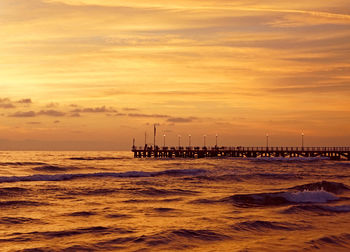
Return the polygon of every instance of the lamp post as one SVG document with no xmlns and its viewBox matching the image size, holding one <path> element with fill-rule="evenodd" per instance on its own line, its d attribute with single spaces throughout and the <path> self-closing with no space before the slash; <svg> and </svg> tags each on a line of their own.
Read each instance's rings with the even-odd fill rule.
<svg viewBox="0 0 350 252">
<path fill-rule="evenodd" d="M 268 151 L 269 145 L 269 135 L 270 134 L 266 133 L 266 147 Z"/>
<path fill-rule="evenodd" d="M 304 132 L 302 132 L 301 134 L 302 140 L 301 138 L 302 142 L 302 151 L 304 148 Z"/>
<path fill-rule="evenodd" d="M 191 134 L 189 134 L 189 147 L 191 147 Z"/>
<path fill-rule="evenodd" d="M 218 143 L 218 134 L 216 134 L 216 142 L 215 147 L 217 147 Z"/>
<path fill-rule="evenodd" d="M 154 140 L 153 138 L 154 142 L 153 140 L 154 145 L 153 145 L 155 150 L 156 146 L 156 124 L 154 124 Z"/>
<path fill-rule="evenodd" d="M 165 148 L 165 139 L 166 135 L 164 133 L 163 138 L 163 145 Z"/>
<path fill-rule="evenodd" d="M 202 136 L 204 137 L 203 141 L 204 139 L 204 147 L 206 147 L 206 135 Z"/>
</svg>

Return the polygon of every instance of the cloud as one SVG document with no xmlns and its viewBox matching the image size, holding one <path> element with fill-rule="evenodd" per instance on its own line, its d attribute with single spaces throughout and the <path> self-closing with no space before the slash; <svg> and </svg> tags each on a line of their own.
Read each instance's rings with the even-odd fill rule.
<svg viewBox="0 0 350 252">
<path fill-rule="evenodd" d="M 35 117 L 36 115 L 37 114 L 33 111 L 28 111 L 24 112 L 18 112 L 8 115 L 11 117 Z"/>
<path fill-rule="evenodd" d="M 129 114 L 123 113 L 115 113 L 114 116 L 127 116 Z"/>
<path fill-rule="evenodd" d="M 17 103 L 22 104 L 31 104 L 32 102 L 33 101 L 29 98 L 25 98 L 25 99 L 18 100 Z"/>
<path fill-rule="evenodd" d="M 134 117 L 149 118 L 166 118 L 170 117 L 169 115 L 159 114 L 150 114 L 134 113 L 129 113 L 128 116 L 130 117 Z"/>
<path fill-rule="evenodd" d="M 11 101 L 9 98 L 0 98 L 0 108 L 8 109 L 15 108 L 15 106 Z"/>
<path fill-rule="evenodd" d="M 125 108 L 121 108 L 125 111 L 139 111 L 139 109 L 135 108 L 123 107 Z"/>
<path fill-rule="evenodd" d="M 52 102 L 48 104 L 47 103 L 46 108 L 55 108 L 59 106 L 59 103 L 53 102 Z"/>
<path fill-rule="evenodd" d="M 56 117 L 60 117 L 65 115 L 65 113 L 60 111 L 54 110 L 42 110 L 36 114 L 39 115 L 43 115 Z"/>
<path fill-rule="evenodd" d="M 47 116 L 60 117 L 65 115 L 65 113 L 63 112 L 58 111 L 54 110 L 42 110 L 38 112 L 32 111 L 27 111 L 23 112 L 19 111 L 15 113 L 9 115 L 9 117 L 34 117 L 42 115 Z"/>
<path fill-rule="evenodd" d="M 106 106 L 101 106 L 103 107 L 87 108 L 80 108 L 72 110 L 71 112 L 76 113 L 114 113 L 118 111 L 111 107 L 107 108 Z"/>
<path fill-rule="evenodd" d="M 167 119 L 168 122 L 179 123 L 187 123 L 192 122 L 197 119 L 199 118 L 193 117 L 171 117 Z"/>
<path fill-rule="evenodd" d="M 10 100 L 12 99 L 6 98 L 0 98 L 0 108 L 9 109 L 18 107 L 16 105 L 16 104 L 23 105 L 27 105 L 32 103 L 32 100 L 29 98 L 22 99 L 15 101 Z"/>
</svg>

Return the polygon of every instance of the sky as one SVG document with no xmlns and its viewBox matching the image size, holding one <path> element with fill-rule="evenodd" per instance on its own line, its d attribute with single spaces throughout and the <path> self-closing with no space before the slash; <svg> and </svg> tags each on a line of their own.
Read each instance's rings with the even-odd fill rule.
<svg viewBox="0 0 350 252">
<path fill-rule="evenodd" d="M 137 145 L 144 145 L 146 132 L 148 144 L 153 142 L 153 123 L 158 125 L 157 143 L 163 146 L 163 135 L 166 134 L 166 145 L 177 145 L 179 134 L 183 145 L 188 145 L 188 135 L 192 134 L 192 145 L 203 145 L 203 136 L 207 135 L 207 145 L 214 145 L 216 133 L 221 146 L 265 146 L 267 132 L 271 146 L 301 146 L 301 132 L 305 134 L 305 146 L 350 146 L 350 6 L 348 0 L 321 1 L 223 0 L 146 0 L 0 0 L 0 150 L 129 150 L 135 136 Z"/>
</svg>

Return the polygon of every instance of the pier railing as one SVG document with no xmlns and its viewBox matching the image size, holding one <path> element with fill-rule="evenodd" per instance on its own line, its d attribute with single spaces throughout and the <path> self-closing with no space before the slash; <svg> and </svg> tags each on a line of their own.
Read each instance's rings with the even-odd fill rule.
<svg viewBox="0 0 350 252">
<path fill-rule="evenodd" d="M 263 157 L 325 157 L 336 160 L 345 159 L 350 160 L 350 147 L 276 147 L 274 146 L 270 147 L 245 147 L 241 146 L 227 147 L 222 146 L 222 147 L 217 146 L 209 147 L 205 146 L 201 147 L 196 146 L 196 147 L 189 146 L 185 147 L 181 146 L 173 147 L 167 147 L 149 146 L 139 147 L 133 146 L 132 150 L 135 158 L 149 157 L 160 158 L 171 158 L 175 157 L 190 158 L 219 157 L 246 157 L 250 158 Z"/>
<path fill-rule="evenodd" d="M 279 151 L 285 151 L 287 152 L 292 151 L 323 152 L 340 152 L 344 151 L 346 152 L 350 151 L 350 147 L 274 147 L 243 147 L 239 146 L 231 147 L 223 147 L 225 146 L 219 147 L 220 146 L 214 147 L 195 147 L 189 146 L 185 147 L 181 146 L 173 147 L 160 147 L 156 146 L 156 148 L 152 147 L 138 147 L 134 146 L 132 150 L 135 151 L 237 151 L 241 152 L 246 151 L 260 152 Z"/>
</svg>

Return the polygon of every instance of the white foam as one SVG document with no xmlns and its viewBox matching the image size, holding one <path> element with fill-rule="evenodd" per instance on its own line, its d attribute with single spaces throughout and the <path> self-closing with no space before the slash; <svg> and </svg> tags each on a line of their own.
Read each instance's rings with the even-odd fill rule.
<svg viewBox="0 0 350 252">
<path fill-rule="evenodd" d="M 283 197 L 287 199 L 288 201 L 298 203 L 325 203 L 329 201 L 332 201 L 340 199 L 339 198 L 333 194 L 329 192 L 327 192 L 323 190 L 318 190 L 316 191 L 306 191 L 291 193 L 284 193 Z"/>
</svg>

